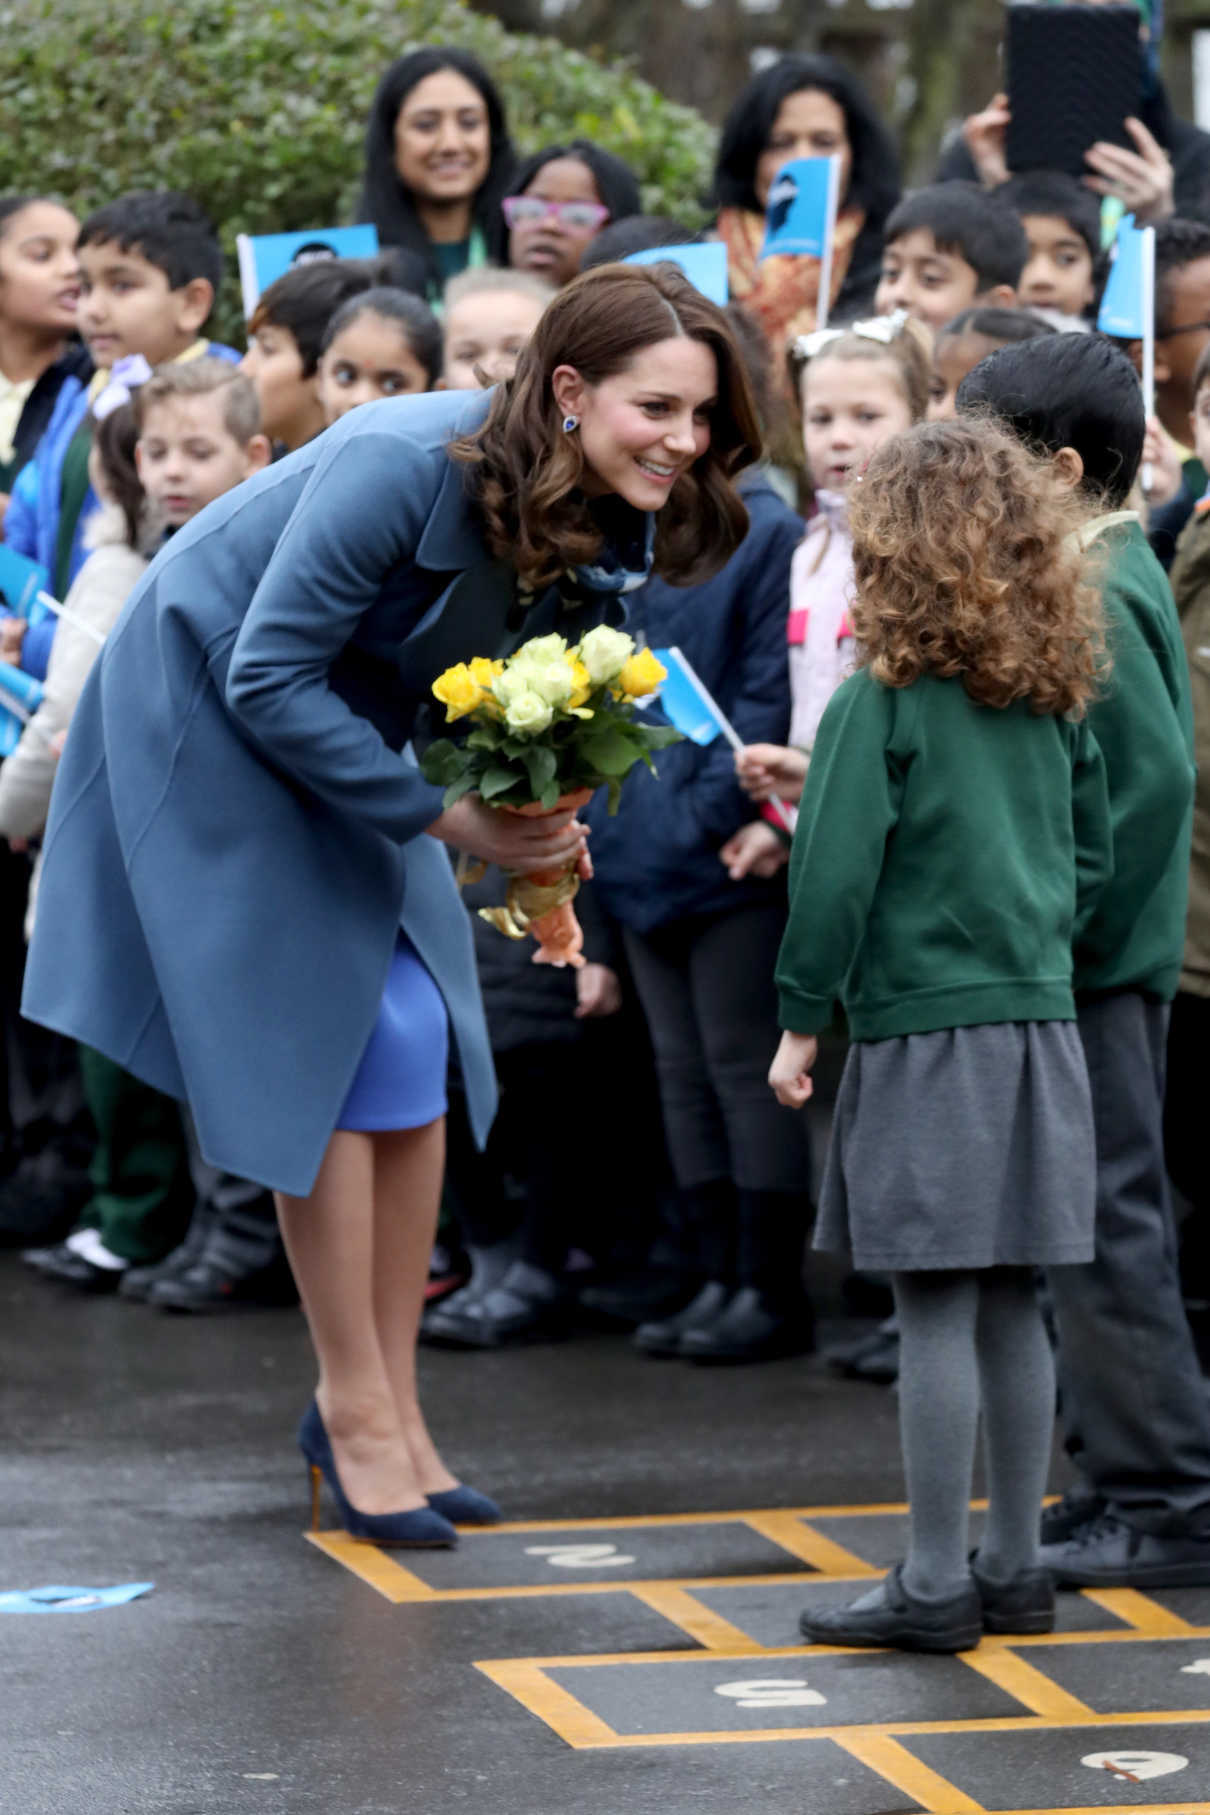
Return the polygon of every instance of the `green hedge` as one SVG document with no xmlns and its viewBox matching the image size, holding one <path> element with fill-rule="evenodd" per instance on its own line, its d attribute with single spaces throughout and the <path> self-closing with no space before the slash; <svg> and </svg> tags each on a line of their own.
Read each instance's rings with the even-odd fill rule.
<svg viewBox="0 0 1210 1815">
<path fill-rule="evenodd" d="M 510 34 L 494 19 L 470 12 L 457 0 L 338 0 L 327 6 L 267 4 L 262 0 L 44 0 L 0 8 L 0 193 L 31 189 L 57 194 L 81 213 L 133 187 L 175 187 L 193 194 L 220 223 L 229 252 L 237 232 L 285 231 L 351 220 L 360 181 L 364 124 L 379 75 L 390 60 L 424 43 L 452 43 L 475 51 L 502 87 L 514 136 L 524 151 L 573 136 L 587 137 L 626 158 L 641 178 L 646 209 L 701 222 L 700 200 L 714 148 L 711 127 L 693 110 L 670 102 L 624 68 L 608 68 L 547 38 Z M 212 329 L 227 340 L 241 333 L 233 265 Z"/>
</svg>

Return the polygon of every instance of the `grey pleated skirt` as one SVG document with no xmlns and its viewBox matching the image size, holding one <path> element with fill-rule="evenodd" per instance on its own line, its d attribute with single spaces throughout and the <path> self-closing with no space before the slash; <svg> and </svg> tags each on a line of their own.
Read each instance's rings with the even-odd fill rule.
<svg viewBox="0 0 1210 1815">
<path fill-rule="evenodd" d="M 1090 1093 L 1082 1046 L 1074 1021 L 984 1024 L 853 1044 L 841 1078 L 813 1245 L 848 1254 L 860 1270 L 911 1271 L 1070 1264 L 1091 1261 L 1094 1252 L 1095 1150 Z"/>
</svg>

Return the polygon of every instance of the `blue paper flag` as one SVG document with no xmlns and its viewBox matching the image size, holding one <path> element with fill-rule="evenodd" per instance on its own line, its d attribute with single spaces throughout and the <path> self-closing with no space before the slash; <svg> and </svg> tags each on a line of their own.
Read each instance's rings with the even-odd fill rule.
<svg viewBox="0 0 1210 1815">
<path fill-rule="evenodd" d="M 838 194 L 839 158 L 814 158 L 790 161 L 778 172 L 770 188 L 767 206 L 766 236 L 760 255 L 761 260 L 776 255 L 810 256 L 822 260 L 827 253 L 835 219 Z"/>
<path fill-rule="evenodd" d="M 666 261 L 678 265 L 698 291 L 721 307 L 729 301 L 727 250 L 721 240 L 651 248 L 630 254 L 624 262 L 645 266 Z"/>
<path fill-rule="evenodd" d="M 1149 293 L 1153 294 L 1153 277 L 1147 271 L 1148 249 L 1154 246 L 1153 236 L 1135 226 L 1133 215 L 1126 215 L 1119 225 L 1115 242 L 1115 253 L 1098 314 L 1097 327 L 1103 333 L 1121 339 L 1143 339 L 1149 331 L 1147 301 Z"/>
<path fill-rule="evenodd" d="M 44 691 L 42 684 L 26 672 L 7 663 L 0 662 L 0 758 L 10 756 L 16 748 L 26 723 L 42 702 Z"/>
<path fill-rule="evenodd" d="M 672 647 L 652 651 L 668 672 L 658 691 L 658 702 L 666 718 L 685 738 L 701 746 L 710 745 L 728 726 L 723 714 L 700 688 L 679 651 Z"/>
<path fill-rule="evenodd" d="M 155 1583 L 145 1582 L 102 1588 L 57 1585 L 0 1593 L 0 1613 L 44 1614 L 84 1612 L 125 1604 L 152 1591 Z"/>
<path fill-rule="evenodd" d="M 45 614 L 45 607 L 38 606 L 38 594 L 48 586 L 49 575 L 45 567 L 13 550 L 6 545 L 0 543 L 0 598 L 3 608 L 13 615 L 32 621 Z"/>
<path fill-rule="evenodd" d="M 374 257 L 379 249 L 378 230 L 371 223 L 352 226 L 310 229 L 298 232 L 251 236 L 242 234 L 237 236 L 237 257 L 245 319 L 253 314 L 261 293 L 273 282 L 294 266 L 322 259 L 357 259 Z"/>
</svg>

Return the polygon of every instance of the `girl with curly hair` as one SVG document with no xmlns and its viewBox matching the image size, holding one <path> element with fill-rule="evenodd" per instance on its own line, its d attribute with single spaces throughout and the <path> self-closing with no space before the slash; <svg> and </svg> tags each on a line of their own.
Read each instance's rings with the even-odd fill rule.
<svg viewBox="0 0 1210 1815">
<path fill-rule="evenodd" d="M 838 1098 L 815 1245 L 849 1251 L 857 1268 L 891 1273 L 902 1334 L 901 1433 L 911 1512 L 909 1555 L 872 1594 L 848 1608 L 804 1613 L 802 1631 L 820 1642 L 954 1652 L 975 1646 L 983 1632 L 1047 1632 L 1055 1620 L 1052 1581 L 1038 1566 L 1038 1523 L 1053 1434 L 1054 1369 L 1034 1290 L 1034 1268 L 1086 1262 L 1093 1253 L 1095 1157 L 1089 1089 L 1072 996 L 1072 939 L 1110 872 L 1111 830 L 1103 759 L 1085 720 L 1103 666 L 1099 601 L 1074 532 L 1084 512 L 1057 469 L 990 422 L 923 424 L 887 442 L 873 457 L 852 503 L 859 668 L 836 692 L 820 725 L 790 862 L 791 911 L 777 971 L 784 1034 L 769 1076 L 780 1102 L 797 1107 L 809 1098 L 817 1037 L 843 1002 L 853 1041 Z M 981 1399 L 991 1511 L 976 1558 L 968 1562 L 968 1510 Z"/>
</svg>

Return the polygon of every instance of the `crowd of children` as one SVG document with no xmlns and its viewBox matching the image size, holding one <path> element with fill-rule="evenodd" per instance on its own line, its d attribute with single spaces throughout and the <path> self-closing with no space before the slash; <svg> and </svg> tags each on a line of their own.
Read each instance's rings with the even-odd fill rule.
<svg viewBox="0 0 1210 1815">
<path fill-rule="evenodd" d="M 1144 421 L 1137 345 L 1114 346 L 1093 327 L 1107 266 L 1098 195 L 1065 172 L 1008 173 L 994 160 L 900 197 L 891 139 L 852 77 L 829 59 L 785 57 L 739 96 L 722 136 L 714 192 L 731 278 L 730 316 L 776 460 L 746 477 L 749 539 L 716 580 L 686 589 L 651 579 L 628 600 L 634 629 L 688 656 L 744 745 L 686 742 L 626 789 L 617 817 L 591 811 L 596 877 L 587 900 L 589 964 L 574 976 L 532 974 L 525 955 L 478 928 L 480 964 L 504 1098 L 494 1142 L 478 1157 L 455 1106 L 440 1301 L 426 1314 L 428 1339 L 470 1349 L 551 1334 L 580 1303 L 632 1327 L 641 1353 L 705 1363 L 767 1360 L 813 1346 L 808 1229 L 866 1271 L 890 1277 L 896 1317 L 876 1339 L 882 1378 L 900 1368 L 904 1453 L 914 1518 L 907 1565 L 858 1606 L 811 1620 L 808 1637 L 955 1650 L 988 1630 L 1045 1630 L 1053 1580 L 1099 1585 L 1210 1582 L 1210 1421 L 1184 1302 L 1207 1309 L 1210 1261 L 1195 1079 L 1210 983 L 1210 806 L 1193 768 L 1209 737 L 1210 216 L 1160 219 L 1156 237 L 1156 418 Z M 370 261 L 323 259 L 294 267 L 259 296 L 242 353 L 204 338 L 224 268 L 215 228 L 188 196 L 148 190 L 118 198 L 79 224 L 51 197 L 0 200 L 0 460 L 4 544 L 44 569 L 50 610 L 0 620 L 0 658 L 43 688 L 0 773 L 0 973 L 7 1063 L 0 1238 L 50 1279 L 185 1311 L 291 1296 L 269 1195 L 204 1163 L 186 1111 L 100 1056 L 19 1021 L 22 922 L 36 914 L 37 852 L 62 743 L 92 662 L 155 550 L 217 497 L 374 399 L 503 383 L 556 291 L 597 263 L 702 237 L 642 211 L 638 183 L 623 162 L 580 140 L 516 161 L 496 86 L 466 53 L 431 49 L 403 58 L 383 76 L 369 127 L 364 204 L 384 250 Z M 585 1081 L 627 1076 L 646 1166 L 628 1210 L 564 1192 L 573 1156 L 529 1125 L 533 1078 L 568 1131 Z M 828 154 L 843 164 L 830 297 L 814 262 L 757 256 L 771 178 L 786 158 Z M 795 1114 L 840 1003 L 851 1039 L 826 1169 Z M 1064 1426 L 1079 1485 L 1038 1525 L 1055 1390 L 1034 1275 L 1043 1268 L 1057 1334 Z M 965 1520 L 980 1401 L 986 1425 L 992 1515 L 971 1572 Z M 1190 1208 L 1179 1261 L 1165 1165 Z"/>
</svg>

